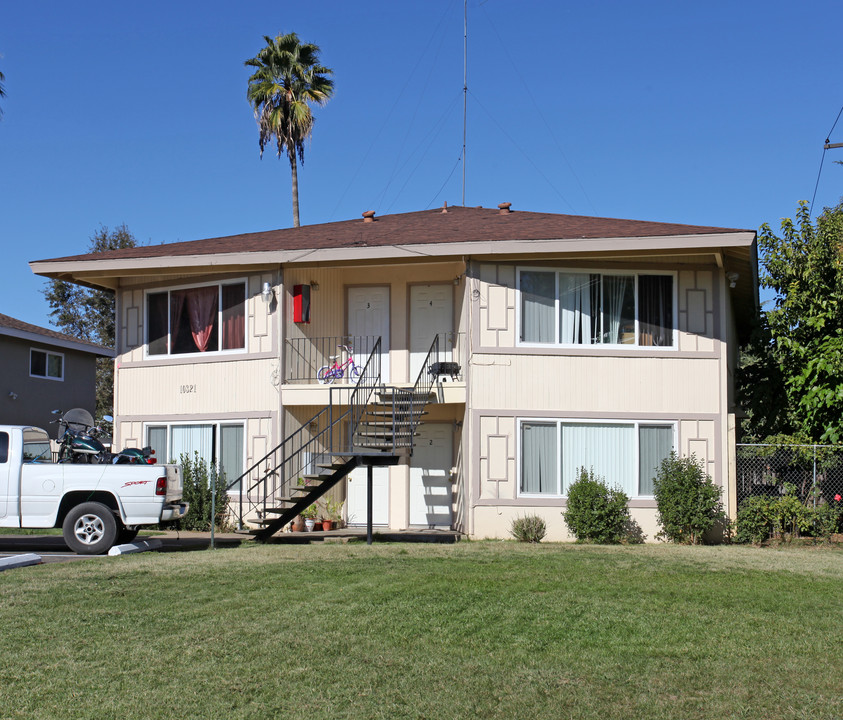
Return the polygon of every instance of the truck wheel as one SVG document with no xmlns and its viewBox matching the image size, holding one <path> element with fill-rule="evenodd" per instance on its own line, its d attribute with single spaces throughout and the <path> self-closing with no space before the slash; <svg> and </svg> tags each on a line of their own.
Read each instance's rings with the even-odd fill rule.
<svg viewBox="0 0 843 720">
<path fill-rule="evenodd" d="M 131 543 L 135 539 L 139 532 L 140 528 L 130 529 L 122 525 L 118 531 L 116 544 L 122 544 Z"/>
<path fill-rule="evenodd" d="M 74 507 L 67 515 L 63 523 L 63 537 L 69 548 L 78 554 L 92 555 L 106 553 L 113 545 L 117 535 L 117 523 L 113 513 L 109 508 L 99 502 L 87 502 Z"/>
</svg>

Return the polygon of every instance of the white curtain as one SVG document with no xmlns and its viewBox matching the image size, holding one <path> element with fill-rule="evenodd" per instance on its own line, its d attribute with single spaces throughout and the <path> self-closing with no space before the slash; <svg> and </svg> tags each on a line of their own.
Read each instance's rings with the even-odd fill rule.
<svg viewBox="0 0 843 720">
<path fill-rule="evenodd" d="M 522 302 L 521 308 L 522 340 L 526 342 L 547 343 L 556 343 L 555 332 L 555 299 L 556 295 L 555 278 L 555 273 L 549 272 L 523 271 L 520 275 L 520 291 Z"/>
<path fill-rule="evenodd" d="M 557 478 L 558 470 L 557 457 L 557 423 L 528 423 L 524 422 L 522 426 L 522 464 L 521 493 L 557 494 L 559 492 Z"/>
<path fill-rule="evenodd" d="M 583 424 L 563 423 L 562 428 L 562 466 L 563 494 L 567 494 L 568 488 L 579 476 L 581 468 L 592 470 L 610 487 L 618 487 L 631 496 L 636 494 L 634 469 L 633 465 L 635 433 L 634 425 L 596 424 Z"/>
<path fill-rule="evenodd" d="M 653 480 L 663 459 L 667 458 L 674 447 L 674 431 L 673 426 L 639 426 L 639 482 L 638 495 L 647 496 L 653 495 Z"/>
<path fill-rule="evenodd" d="M 170 459 L 177 462 L 183 453 L 194 459 L 194 453 L 198 452 L 200 458 L 208 464 L 214 461 L 213 453 L 214 443 L 214 425 L 183 425 L 179 426 L 171 426 Z"/>
<path fill-rule="evenodd" d="M 634 299 L 633 295 L 634 287 L 634 277 L 628 276 L 604 275 L 603 280 L 603 305 L 604 313 L 603 342 L 611 344 L 621 343 L 621 328 L 634 330 Z"/>
<path fill-rule="evenodd" d="M 592 344 L 591 328 L 592 324 L 591 289 L 590 275 L 579 273 L 559 273 L 560 328 L 560 342 L 570 344 Z"/>
</svg>

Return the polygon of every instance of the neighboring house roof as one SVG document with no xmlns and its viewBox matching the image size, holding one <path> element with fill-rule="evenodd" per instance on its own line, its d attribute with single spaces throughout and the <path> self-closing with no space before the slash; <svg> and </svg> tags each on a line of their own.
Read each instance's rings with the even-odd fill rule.
<svg viewBox="0 0 843 720">
<path fill-rule="evenodd" d="M 58 348 L 91 354 L 104 357 L 114 357 L 115 351 L 109 348 L 82 340 L 63 333 L 31 324 L 17 319 L 4 314 L 0 314 L 0 336 L 13 337 Z"/>
</svg>

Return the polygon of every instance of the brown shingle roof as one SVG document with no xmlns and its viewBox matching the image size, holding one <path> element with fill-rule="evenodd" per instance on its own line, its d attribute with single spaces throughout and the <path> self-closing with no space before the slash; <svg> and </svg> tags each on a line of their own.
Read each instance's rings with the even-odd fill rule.
<svg viewBox="0 0 843 720">
<path fill-rule="evenodd" d="M 86 349 L 95 354 L 113 357 L 114 351 L 104 346 L 77 338 L 70 335 L 28 323 L 4 314 L 0 314 L 0 335 L 11 334 L 3 330 L 40 336 L 47 342 L 51 341 L 64 344 L 71 343 L 81 346 L 80 350 Z"/>
<path fill-rule="evenodd" d="M 502 214 L 498 209 L 451 207 L 445 213 L 438 209 L 376 217 L 374 222 L 366 222 L 362 219 L 313 225 L 208 239 L 147 246 L 57 258 L 52 261 L 97 260 L 199 255 L 207 255 L 230 252 L 262 252 L 276 250 L 307 250 L 363 246 L 367 247 L 457 242 L 485 242 L 503 240 L 540 240 L 630 237 L 686 236 L 750 231 L 725 228 L 618 219 L 518 211 Z"/>
</svg>

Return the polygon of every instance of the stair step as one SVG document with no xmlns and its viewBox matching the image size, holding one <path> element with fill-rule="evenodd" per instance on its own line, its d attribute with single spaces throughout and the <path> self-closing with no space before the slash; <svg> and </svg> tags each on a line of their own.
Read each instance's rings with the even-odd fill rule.
<svg viewBox="0 0 843 720">
<path fill-rule="evenodd" d="M 379 449 L 403 448 L 401 447 L 409 448 L 411 444 L 406 444 L 387 442 L 371 442 L 367 441 L 365 442 L 361 442 L 355 443 L 356 446 L 371 449 Z"/>
<path fill-rule="evenodd" d="M 375 410 L 367 409 L 365 414 L 370 416 L 389 417 L 393 416 L 395 414 L 390 410 Z M 425 411 L 421 411 L 419 412 L 413 412 L 413 417 L 418 417 L 423 416 L 429 413 Z"/>
</svg>

